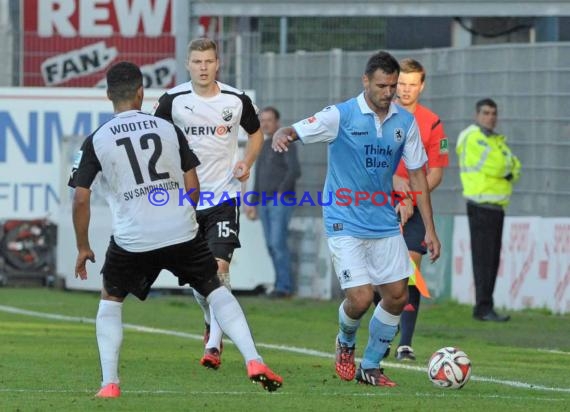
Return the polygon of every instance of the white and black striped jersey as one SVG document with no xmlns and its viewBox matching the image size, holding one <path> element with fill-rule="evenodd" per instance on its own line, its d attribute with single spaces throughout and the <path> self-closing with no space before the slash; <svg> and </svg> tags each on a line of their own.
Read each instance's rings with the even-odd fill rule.
<svg viewBox="0 0 570 412">
<path fill-rule="evenodd" d="M 183 133 L 171 123 L 142 112 L 130 110 L 118 114 L 87 137 L 76 157 L 68 186 L 90 188 L 99 177 L 100 187 L 111 209 L 113 222 L 113 235 L 116 243 L 125 250 L 133 252 L 148 251 L 191 240 L 196 236 L 198 227 L 194 208 L 187 202 L 179 205 L 180 194 L 186 194 L 183 173 L 199 165 L 198 159 L 190 149 Z"/>
<path fill-rule="evenodd" d="M 185 133 L 191 148 L 195 152 L 201 163 L 197 170 L 201 193 L 201 198 L 212 197 L 211 202 L 202 202 L 198 205 L 197 210 L 209 208 L 219 203 L 220 199 L 226 200 L 236 197 L 241 187 L 241 183 L 233 176 L 233 168 L 238 160 L 238 133 L 240 125 L 249 134 L 256 132 L 260 126 L 257 111 L 251 100 L 244 92 L 222 83 L 217 83 L 221 92 L 215 96 L 207 98 L 197 95 L 194 91 L 191 82 L 186 82 L 166 92 L 159 100 L 154 109 L 154 115 L 172 122 L 179 127 Z"/>
</svg>

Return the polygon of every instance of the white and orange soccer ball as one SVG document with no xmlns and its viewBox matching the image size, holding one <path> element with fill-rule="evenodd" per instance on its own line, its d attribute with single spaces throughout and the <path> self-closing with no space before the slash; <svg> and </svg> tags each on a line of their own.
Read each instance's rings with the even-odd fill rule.
<svg viewBox="0 0 570 412">
<path fill-rule="evenodd" d="M 444 347 L 435 352 L 430 358 L 428 366 L 428 376 L 431 382 L 436 386 L 444 388 L 460 389 L 468 382 L 471 374 L 471 362 L 466 353 L 455 347 Z"/>
</svg>

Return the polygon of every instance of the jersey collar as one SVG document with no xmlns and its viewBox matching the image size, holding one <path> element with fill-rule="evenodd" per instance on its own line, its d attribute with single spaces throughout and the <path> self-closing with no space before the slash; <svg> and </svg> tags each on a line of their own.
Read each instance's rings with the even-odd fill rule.
<svg viewBox="0 0 570 412">
<path fill-rule="evenodd" d="M 214 97 L 218 97 L 216 96 L 221 93 L 222 89 L 221 83 L 216 80 L 215 79 L 215 84 L 217 85 L 219 93 L 215 95 L 210 97 L 203 97 L 196 93 L 193 87 L 193 84 L 191 80 L 188 81 L 189 86 L 189 90 L 196 96 L 197 96 L 203 99 L 210 99 Z"/>
<path fill-rule="evenodd" d="M 138 113 L 140 113 L 140 110 L 131 109 L 133 110 L 129 110 L 114 114 L 114 117 L 122 117 L 120 118 L 126 117 L 130 117 L 135 115 Z"/>
<path fill-rule="evenodd" d="M 371 114 L 375 116 L 377 114 L 373 112 L 368 105 L 364 97 L 364 92 L 363 92 L 357 96 L 357 102 L 360 109 L 363 114 Z M 385 119 L 384 118 L 384 122 L 392 116 L 398 113 L 399 112 L 398 107 L 394 102 L 391 102 L 390 105 L 389 110 Z"/>
</svg>

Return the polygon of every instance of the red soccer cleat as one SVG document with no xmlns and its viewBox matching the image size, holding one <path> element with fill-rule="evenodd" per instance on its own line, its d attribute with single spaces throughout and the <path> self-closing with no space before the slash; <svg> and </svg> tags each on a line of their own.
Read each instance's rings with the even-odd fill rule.
<svg viewBox="0 0 570 412">
<path fill-rule="evenodd" d="M 119 385 L 114 383 L 111 383 L 104 386 L 99 390 L 95 396 L 95 397 L 102 398 L 119 398 L 121 393 Z"/>
<path fill-rule="evenodd" d="M 385 375 L 382 368 L 367 369 L 363 369 L 359 367 L 356 374 L 356 381 L 359 383 L 366 384 L 374 386 L 387 387 L 394 387 L 398 385 Z"/>
<path fill-rule="evenodd" d="M 343 380 L 350 381 L 354 379 L 356 371 L 355 358 L 355 345 L 350 347 L 339 342 L 338 337 L 336 343 L 336 358 L 335 367 L 337 375 Z"/>
<path fill-rule="evenodd" d="M 204 354 L 204 355 L 200 361 L 201 365 L 208 368 L 217 370 L 221 365 L 221 356 L 220 351 L 216 348 L 206 348 Z"/>
<path fill-rule="evenodd" d="M 278 389 L 282 386 L 283 381 L 282 377 L 273 372 L 268 366 L 256 360 L 252 360 L 247 363 L 247 373 L 249 378 L 255 383 L 260 383 L 264 389 L 270 392 L 276 391 Z"/>
</svg>

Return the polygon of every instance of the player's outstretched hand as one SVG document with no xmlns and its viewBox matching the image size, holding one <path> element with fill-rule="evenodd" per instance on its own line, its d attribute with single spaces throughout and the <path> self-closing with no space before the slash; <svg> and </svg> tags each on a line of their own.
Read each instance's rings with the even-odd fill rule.
<svg viewBox="0 0 570 412">
<path fill-rule="evenodd" d="M 440 256 L 441 250 L 441 245 L 439 240 L 435 232 L 431 233 L 426 233 L 425 240 L 427 248 L 430 253 L 430 260 L 433 264 Z"/>
<path fill-rule="evenodd" d="M 295 140 L 294 131 L 293 127 L 284 127 L 286 128 L 281 128 L 277 130 L 273 136 L 272 143 L 272 147 L 274 151 L 279 152 L 287 152 L 289 144 Z"/>
<path fill-rule="evenodd" d="M 94 252 L 90 249 L 79 250 L 78 254 L 75 267 L 75 277 L 83 280 L 87 280 L 86 261 L 89 260 L 94 263 L 95 261 L 95 257 Z"/>
</svg>

